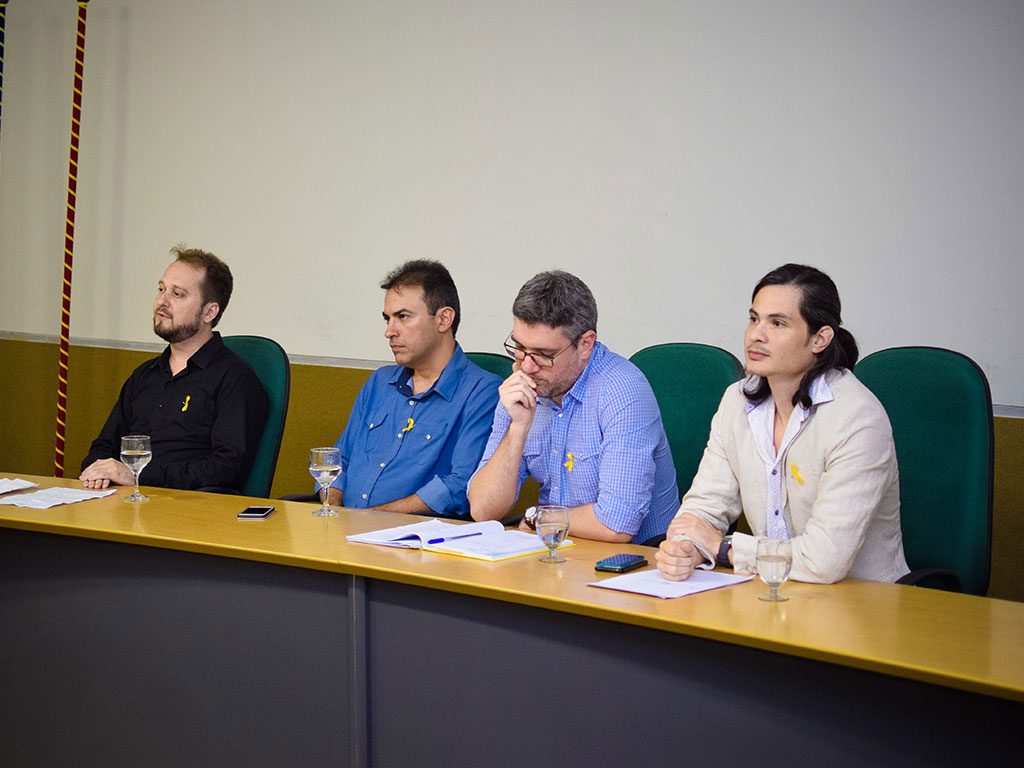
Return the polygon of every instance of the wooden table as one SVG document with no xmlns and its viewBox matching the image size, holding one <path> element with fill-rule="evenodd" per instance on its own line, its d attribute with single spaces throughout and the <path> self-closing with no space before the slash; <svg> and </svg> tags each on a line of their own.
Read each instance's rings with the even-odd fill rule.
<svg viewBox="0 0 1024 768">
<path fill-rule="evenodd" d="M 510 765 L 716 764 L 744 760 L 756 765 L 933 765 L 1009 755 L 1024 703 L 1024 604 L 849 579 L 837 585 L 786 584 L 790 602 L 772 605 L 756 599 L 765 586 L 754 582 L 670 601 L 592 588 L 594 561 L 617 551 L 654 552 L 644 547 L 580 541 L 558 566 L 531 557 L 495 563 L 345 542 L 346 535 L 415 520 L 388 513 L 346 510 L 337 518 L 313 518 L 313 505 L 274 501 L 277 511 L 264 521 L 237 521 L 248 499 L 147 487 L 149 503 L 124 503 L 125 489 L 108 498 L 39 511 L 0 505 L 0 700 L 0 765 Z M 78 482 L 23 476 L 44 486 L 79 486 Z"/>
</svg>

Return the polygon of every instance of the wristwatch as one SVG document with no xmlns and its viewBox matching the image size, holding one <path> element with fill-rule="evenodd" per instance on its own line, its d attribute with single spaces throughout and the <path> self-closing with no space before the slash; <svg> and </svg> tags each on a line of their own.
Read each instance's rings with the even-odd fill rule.
<svg viewBox="0 0 1024 768">
<path fill-rule="evenodd" d="M 729 554 L 732 548 L 732 535 L 727 535 L 722 540 L 716 558 L 716 564 L 725 567 L 732 567 L 732 564 L 729 560 Z"/>
<path fill-rule="evenodd" d="M 536 519 L 538 510 L 536 506 L 530 506 L 524 513 L 523 520 L 530 529 L 536 530 Z"/>
</svg>

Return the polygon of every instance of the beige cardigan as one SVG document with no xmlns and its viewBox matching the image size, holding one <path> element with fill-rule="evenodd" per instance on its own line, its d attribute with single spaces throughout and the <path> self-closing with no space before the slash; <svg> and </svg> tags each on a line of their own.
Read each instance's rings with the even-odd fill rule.
<svg viewBox="0 0 1024 768">
<path fill-rule="evenodd" d="M 792 538 L 793 565 L 791 579 L 830 584 L 849 576 L 891 583 L 909 571 L 903 552 L 899 512 L 898 471 L 890 424 L 881 403 L 847 370 L 830 372 L 826 379 L 834 399 L 815 406 L 797 437 L 790 443 L 781 466 L 785 468 L 784 497 L 786 522 Z M 743 511 L 754 536 L 738 533 L 733 538 L 733 565 L 738 572 L 755 572 L 756 537 L 766 534 L 766 473 L 747 418 L 742 383 L 728 387 L 712 423 L 711 434 L 692 487 L 685 494 L 678 515 L 686 512 L 702 517 L 723 532 Z"/>
</svg>

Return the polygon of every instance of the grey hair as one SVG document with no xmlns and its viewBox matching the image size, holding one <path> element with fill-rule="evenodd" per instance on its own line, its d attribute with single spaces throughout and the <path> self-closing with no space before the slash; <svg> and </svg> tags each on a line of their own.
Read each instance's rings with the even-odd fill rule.
<svg viewBox="0 0 1024 768">
<path fill-rule="evenodd" d="M 561 330 L 568 339 L 575 342 L 587 331 L 597 329 L 597 306 L 594 296 L 585 283 L 576 276 L 562 270 L 550 270 L 536 275 L 522 286 L 513 304 L 513 317 L 529 324 L 542 324 Z"/>
</svg>

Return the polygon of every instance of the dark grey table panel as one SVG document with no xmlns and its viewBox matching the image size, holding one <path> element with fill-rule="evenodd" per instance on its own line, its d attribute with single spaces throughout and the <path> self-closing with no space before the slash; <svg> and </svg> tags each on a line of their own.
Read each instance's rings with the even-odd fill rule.
<svg viewBox="0 0 1024 768">
<path fill-rule="evenodd" d="M 307 766 L 459 766 L 752 765 L 909 766 L 975 764 L 1013 754 L 1017 744 L 1007 722 L 1021 722 L 1022 705 L 873 673 L 669 633 L 446 592 L 265 564 L 0 528 L 0 766 Z"/>
<path fill-rule="evenodd" d="M 353 747 L 349 706 L 351 615 L 349 600 L 351 577 L 259 563 L 0 528 L 0 766 L 20 766 L 266 766 L 349 765 Z"/>
<path fill-rule="evenodd" d="M 371 766 L 375 768 L 422 766 L 632 766 L 636 765 L 835 766 L 929 766 L 971 764 L 1017 752 L 1016 735 L 1007 718 L 1021 722 L 1024 709 L 1020 704 L 814 661 L 552 611 L 374 581 L 367 584 Z"/>
</svg>

